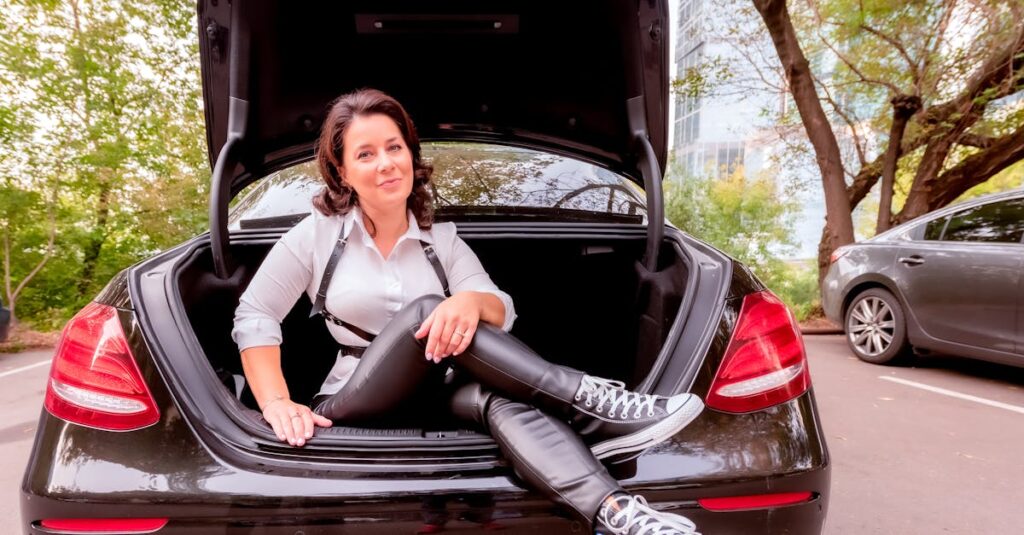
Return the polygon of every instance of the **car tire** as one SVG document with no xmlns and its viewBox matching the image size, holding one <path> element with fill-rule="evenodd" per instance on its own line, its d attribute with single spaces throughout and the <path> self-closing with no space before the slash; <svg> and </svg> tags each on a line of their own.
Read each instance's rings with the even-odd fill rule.
<svg viewBox="0 0 1024 535">
<path fill-rule="evenodd" d="M 913 356 L 907 336 L 905 316 L 899 301 L 892 293 L 882 288 L 870 288 L 857 295 L 850 303 L 845 313 L 844 326 L 847 342 L 852 352 L 860 359 L 870 363 L 894 365 L 907 363 Z"/>
</svg>

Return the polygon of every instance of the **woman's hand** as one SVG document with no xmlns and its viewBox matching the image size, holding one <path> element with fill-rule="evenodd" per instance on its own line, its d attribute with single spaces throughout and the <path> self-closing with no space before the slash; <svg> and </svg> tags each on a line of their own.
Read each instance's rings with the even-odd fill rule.
<svg viewBox="0 0 1024 535">
<path fill-rule="evenodd" d="M 333 424 L 329 419 L 313 412 L 309 407 L 284 398 L 275 398 L 263 406 L 262 413 L 264 418 L 272 427 L 279 440 L 285 441 L 294 446 L 303 446 L 308 438 L 312 437 L 316 426 L 329 427 Z"/>
<path fill-rule="evenodd" d="M 437 363 L 447 356 L 461 354 L 470 344 L 475 333 L 481 317 L 482 304 L 478 292 L 460 292 L 446 299 L 438 305 L 424 321 L 415 334 L 415 338 L 420 339 L 427 335 L 425 358 Z"/>
</svg>

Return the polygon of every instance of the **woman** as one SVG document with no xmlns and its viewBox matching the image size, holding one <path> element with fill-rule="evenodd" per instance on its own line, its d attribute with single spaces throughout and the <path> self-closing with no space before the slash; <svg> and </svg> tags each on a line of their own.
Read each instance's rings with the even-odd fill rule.
<svg viewBox="0 0 1024 535">
<path fill-rule="evenodd" d="M 443 395 L 448 411 L 489 431 L 522 479 L 553 500 L 570 508 L 584 521 L 612 533 L 695 533 L 693 524 L 683 517 L 653 510 L 641 498 L 626 493 L 598 460 L 638 453 L 676 433 L 697 416 L 704 404 L 694 395 L 683 394 L 669 398 L 631 393 L 620 384 L 547 362 L 507 333 L 516 317 L 510 296 L 496 287 L 451 223 L 432 224 L 431 166 L 421 160 L 419 141 L 411 119 L 397 101 L 377 90 L 362 90 L 340 97 L 332 106 L 323 126 L 316 155 L 327 188 L 314 199 L 315 212 L 285 234 L 268 255 L 241 298 L 232 335 L 241 350 L 244 372 L 264 417 L 280 439 L 301 447 L 318 426 L 327 427 L 334 421 L 357 425 L 398 412 L 425 392 Z M 281 321 L 305 291 L 341 346 L 336 363 L 310 407 L 290 400 L 280 364 Z M 444 380 L 450 364 L 462 380 Z"/>
</svg>

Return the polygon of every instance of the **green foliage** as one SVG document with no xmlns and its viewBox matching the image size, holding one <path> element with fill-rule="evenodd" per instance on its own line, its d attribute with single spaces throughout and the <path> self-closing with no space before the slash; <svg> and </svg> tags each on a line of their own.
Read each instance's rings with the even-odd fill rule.
<svg viewBox="0 0 1024 535">
<path fill-rule="evenodd" d="M 803 321 L 820 312 L 820 297 L 817 267 L 813 260 L 798 262 L 786 262 L 782 268 L 771 273 L 762 281 L 791 308 L 798 321 Z"/>
<path fill-rule="evenodd" d="M 57 327 L 98 292 L 113 274 L 142 258 L 204 229 L 207 173 L 194 9 L 187 4 L 166 0 L 141 3 L 119 0 L 71 0 L 64 2 L 8 0 L 0 11 L 0 157 L 0 227 L 9 246 L 0 249 L 0 259 L 11 262 L 10 272 L 2 272 L 6 303 L 15 302 L 17 317 L 41 328 Z M 52 254 L 46 255 L 49 236 L 53 236 Z"/>
<path fill-rule="evenodd" d="M 799 319 L 805 318 L 818 304 L 817 274 L 813 266 L 799 263 L 788 263 L 780 259 L 793 251 L 793 217 L 800 206 L 794 201 L 796 191 L 782 190 L 775 180 L 767 175 L 747 178 L 742 167 L 721 179 L 685 176 L 677 165 L 671 165 L 665 184 L 666 216 L 675 226 L 711 244 L 747 265 L 758 277 L 793 309 Z"/>
<path fill-rule="evenodd" d="M 712 46 L 691 49 L 704 61 L 680 74 L 673 87 L 688 112 L 693 108 L 692 97 L 740 96 L 761 105 L 760 123 L 744 134 L 771 145 L 770 157 L 777 165 L 782 181 L 817 185 L 821 175 L 807 132 L 821 141 L 835 136 L 853 201 L 858 202 L 853 215 L 856 236 L 863 238 L 874 235 L 880 203 L 879 186 L 864 197 L 862 187 L 877 184 L 892 125 L 895 96 L 915 96 L 921 99 L 922 109 L 911 118 L 900 141 L 905 150 L 898 160 L 891 209 L 901 221 L 919 215 L 922 206 L 930 207 L 988 175 L 967 176 L 947 173 L 969 158 L 990 158 L 991 169 L 1005 166 L 1007 150 L 987 149 L 985 140 L 1003 139 L 1024 127 L 1024 69 L 1001 56 L 1018 46 L 1024 0 L 812 0 L 772 4 L 776 8 L 785 5 L 799 47 L 809 62 L 811 77 L 829 124 L 805 124 L 790 95 L 792 73 L 782 68 L 769 32 L 750 0 L 705 0 L 697 17 L 702 33 L 700 40 Z M 806 282 L 801 268 L 782 269 L 754 253 L 749 261 L 767 282 L 784 273 L 772 286 L 793 296 L 787 303 L 806 302 L 800 295 L 817 285 Z M 1023 186 L 1024 164 L 1017 163 L 963 194 L 962 198 Z M 711 228 L 694 232 L 742 259 L 750 252 L 742 239 Z M 686 196 L 705 187 L 696 182 L 682 185 Z M 830 218 L 843 219 L 848 214 L 830 214 Z M 683 225 L 701 226 L 687 219 Z"/>
<path fill-rule="evenodd" d="M 687 68 L 681 77 L 671 81 L 672 91 L 677 95 L 693 98 L 707 97 L 711 95 L 734 79 L 736 75 L 733 66 L 729 60 L 721 56 L 707 57 L 701 62 L 691 67 Z"/>
<path fill-rule="evenodd" d="M 960 196 L 955 202 L 963 201 L 987 194 L 1000 192 L 1020 188 L 1024 188 L 1024 160 L 1005 169 L 991 178 L 987 181 L 972 188 Z"/>
</svg>

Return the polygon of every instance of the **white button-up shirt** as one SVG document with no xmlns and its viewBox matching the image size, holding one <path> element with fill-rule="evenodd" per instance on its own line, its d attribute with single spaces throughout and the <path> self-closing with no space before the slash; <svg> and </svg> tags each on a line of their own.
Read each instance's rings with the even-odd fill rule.
<svg viewBox="0 0 1024 535">
<path fill-rule="evenodd" d="M 409 211 L 409 230 L 397 240 L 388 258 L 384 258 L 364 226 L 360 210 L 356 208 L 344 216 L 325 216 L 317 210 L 287 232 L 271 250 L 241 297 L 235 315 L 232 336 L 241 351 L 254 346 L 281 345 L 281 323 L 303 291 L 314 301 L 324 271 L 343 227 L 348 240 L 326 295 L 325 307 L 332 315 L 372 333 L 379 333 L 397 312 L 416 298 L 431 294 L 443 295 L 443 288 L 421 245 L 420 240 L 432 244 L 448 278 L 450 292 L 474 291 L 490 293 L 498 297 L 505 306 L 504 331 L 510 330 L 516 317 L 511 297 L 496 287 L 473 252 L 457 234 L 454 223 L 435 223 L 430 230 L 422 231 Z M 339 353 L 338 359 L 321 388 L 320 394 L 332 394 L 340 390 L 355 369 L 359 359 Z M 347 329 L 328 321 L 326 326 L 339 343 L 350 346 L 366 346 L 367 342 Z"/>
</svg>

